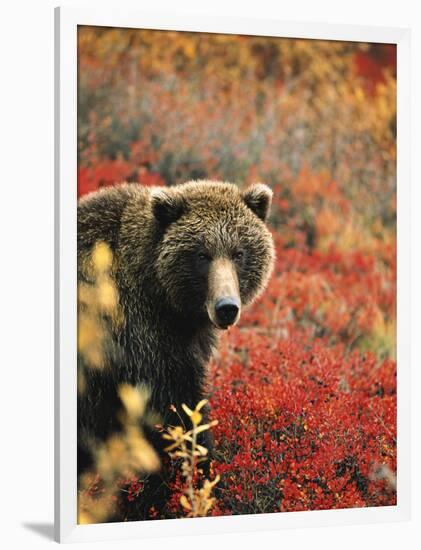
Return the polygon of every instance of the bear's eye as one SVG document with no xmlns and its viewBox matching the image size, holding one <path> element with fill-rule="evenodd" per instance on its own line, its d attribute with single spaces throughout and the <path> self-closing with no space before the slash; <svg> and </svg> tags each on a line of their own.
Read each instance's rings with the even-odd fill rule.
<svg viewBox="0 0 421 550">
<path fill-rule="evenodd" d="M 244 252 L 242 250 L 238 250 L 233 254 L 233 258 L 234 260 L 239 262 L 243 260 L 244 256 Z"/>
<path fill-rule="evenodd" d="M 197 258 L 198 256 L 199 261 L 204 262 L 206 262 L 210 260 L 210 258 L 208 254 L 201 252 L 200 254 L 199 252 Z"/>
</svg>

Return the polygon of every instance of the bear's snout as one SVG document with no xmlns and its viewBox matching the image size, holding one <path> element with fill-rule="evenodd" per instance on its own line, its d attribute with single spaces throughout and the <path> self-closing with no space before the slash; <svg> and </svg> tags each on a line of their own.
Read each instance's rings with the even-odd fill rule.
<svg viewBox="0 0 421 550">
<path fill-rule="evenodd" d="M 237 320 L 239 314 L 240 308 L 240 303 L 237 297 L 223 297 L 216 302 L 215 306 L 215 310 L 217 321 L 219 326 L 223 328 L 233 325 Z"/>
<path fill-rule="evenodd" d="M 226 329 L 234 324 L 239 320 L 241 308 L 241 303 L 238 278 L 235 267 L 230 259 L 221 257 L 213 260 L 209 269 L 207 308 L 208 314 L 211 321 L 217 328 Z"/>
</svg>

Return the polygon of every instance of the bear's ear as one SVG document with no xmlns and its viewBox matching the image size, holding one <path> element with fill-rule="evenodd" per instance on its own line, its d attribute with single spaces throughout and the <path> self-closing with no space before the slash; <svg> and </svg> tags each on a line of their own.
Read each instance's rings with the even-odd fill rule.
<svg viewBox="0 0 421 550">
<path fill-rule="evenodd" d="M 159 189 L 152 194 L 152 211 L 157 221 L 164 227 L 176 221 L 182 214 L 184 210 L 184 202 L 181 196 L 176 194 L 172 194 L 164 190 Z"/>
<path fill-rule="evenodd" d="M 273 192 L 268 186 L 262 183 L 257 183 L 252 185 L 242 193 L 242 197 L 245 203 L 262 221 L 266 221 L 268 217 L 272 200 Z"/>
</svg>

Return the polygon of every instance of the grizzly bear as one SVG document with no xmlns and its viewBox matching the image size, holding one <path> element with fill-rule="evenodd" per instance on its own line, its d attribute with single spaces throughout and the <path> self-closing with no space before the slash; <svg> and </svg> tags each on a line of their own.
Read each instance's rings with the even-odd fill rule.
<svg viewBox="0 0 421 550">
<path fill-rule="evenodd" d="M 112 367 L 105 372 L 88 369 L 87 391 L 78 396 L 78 472 L 83 471 L 89 461 L 89 450 L 82 447 L 86 436 L 104 440 L 118 425 L 119 398 L 115 388 L 122 383 L 134 385 L 146 384 L 150 391 L 149 407 L 160 415 L 162 425 L 173 422 L 174 406 L 179 410 L 182 402 L 192 408 L 205 396 L 206 368 L 217 342 L 218 331 L 226 329 L 238 322 L 243 307 L 249 304 L 263 291 L 271 273 L 274 257 L 274 248 L 271 235 L 265 224 L 270 210 L 272 192 L 265 184 L 254 184 L 242 192 L 235 184 L 210 181 L 194 181 L 164 188 L 124 184 L 92 193 L 79 200 L 77 217 L 78 227 L 78 281 L 87 280 L 83 266 L 94 245 L 100 241 L 107 243 L 113 254 L 113 274 L 123 315 L 123 322 L 111 328 L 111 338 L 117 351 L 107 354 Z"/>
</svg>

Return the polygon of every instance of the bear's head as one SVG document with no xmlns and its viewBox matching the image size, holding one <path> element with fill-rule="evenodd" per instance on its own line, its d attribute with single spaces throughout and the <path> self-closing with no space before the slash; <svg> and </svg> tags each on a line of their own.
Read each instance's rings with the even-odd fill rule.
<svg viewBox="0 0 421 550">
<path fill-rule="evenodd" d="M 242 191 L 234 184 L 206 181 L 195 181 L 173 187 L 154 189 L 151 200 L 152 213 L 159 236 L 156 271 L 158 279 L 167 295 L 170 305 L 193 321 L 208 318 L 217 328 L 225 329 L 239 321 L 242 307 L 251 303 L 263 290 L 272 271 L 274 252 L 272 237 L 265 224 L 270 210 L 272 191 L 265 184 L 255 184 Z"/>
</svg>

